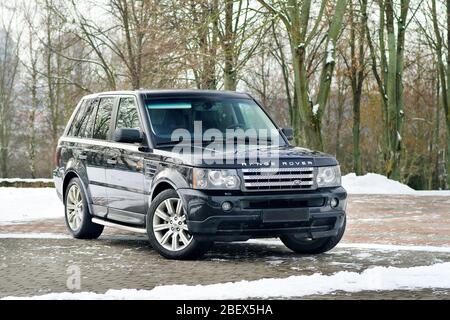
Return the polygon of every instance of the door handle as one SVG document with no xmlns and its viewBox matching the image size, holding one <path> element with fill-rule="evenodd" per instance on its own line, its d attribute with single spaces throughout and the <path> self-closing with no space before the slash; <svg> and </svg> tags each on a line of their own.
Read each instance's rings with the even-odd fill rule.
<svg viewBox="0 0 450 320">
<path fill-rule="evenodd" d="M 107 164 L 113 165 L 117 164 L 117 159 L 115 158 L 109 158 L 111 159 L 107 159 Z"/>
<path fill-rule="evenodd" d="M 86 160 L 87 158 L 87 153 L 88 152 L 84 151 L 82 152 L 78 155 L 78 159 L 82 160 Z"/>
</svg>

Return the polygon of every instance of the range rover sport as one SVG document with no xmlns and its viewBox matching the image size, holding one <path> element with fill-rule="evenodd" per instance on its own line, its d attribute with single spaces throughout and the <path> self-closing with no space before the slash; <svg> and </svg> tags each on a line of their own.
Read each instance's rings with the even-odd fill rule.
<svg viewBox="0 0 450 320">
<path fill-rule="evenodd" d="M 222 91 L 180 90 L 142 91 L 106 92 L 83 97 L 77 106 L 58 144 L 55 154 L 54 180 L 58 196 L 64 202 L 66 226 L 75 238 L 94 239 L 100 236 L 105 226 L 146 234 L 153 248 L 166 258 L 179 259 L 190 259 L 202 256 L 215 241 L 245 241 L 251 238 L 279 237 L 286 246 L 297 253 L 316 254 L 331 250 L 342 238 L 346 223 L 346 191 L 342 188 L 339 165 L 333 156 L 290 145 L 293 134 L 292 129 L 278 127 L 258 102 L 248 94 Z M 253 133 L 230 138 L 228 134 L 236 131 Z M 271 132 L 270 136 L 263 137 L 259 132 Z"/>
</svg>

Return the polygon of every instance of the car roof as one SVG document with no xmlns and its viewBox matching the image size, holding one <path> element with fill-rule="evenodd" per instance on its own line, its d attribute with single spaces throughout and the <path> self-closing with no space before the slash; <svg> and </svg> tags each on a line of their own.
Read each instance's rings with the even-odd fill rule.
<svg viewBox="0 0 450 320">
<path fill-rule="evenodd" d="M 172 89 L 154 90 L 150 90 L 140 89 L 142 90 L 118 91 L 113 91 L 101 92 L 88 95 L 83 97 L 85 99 L 95 98 L 103 96 L 112 95 L 142 95 L 146 99 L 154 98 L 183 97 L 212 97 L 233 98 L 248 99 L 252 97 L 249 94 L 232 91 L 212 90 L 184 89 Z"/>
</svg>

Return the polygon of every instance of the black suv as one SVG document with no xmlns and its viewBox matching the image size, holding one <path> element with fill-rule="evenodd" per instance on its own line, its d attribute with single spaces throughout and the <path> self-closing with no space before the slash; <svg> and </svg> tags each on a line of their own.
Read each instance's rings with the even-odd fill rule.
<svg viewBox="0 0 450 320">
<path fill-rule="evenodd" d="M 346 192 L 341 185 L 340 168 L 335 158 L 326 154 L 292 146 L 287 141 L 292 139 L 292 129 L 282 129 L 277 126 L 256 100 L 247 94 L 222 91 L 176 90 L 107 92 L 86 96 L 79 102 L 59 142 L 55 155 L 54 179 L 57 192 L 65 206 L 65 217 L 68 228 L 75 238 L 90 239 L 99 238 L 105 225 L 147 234 L 151 244 L 160 254 L 167 258 L 184 259 L 199 257 L 207 251 L 215 241 L 245 241 L 251 238 L 279 237 L 287 247 L 298 253 L 314 254 L 328 251 L 338 243 L 343 235 L 346 223 Z M 265 138 L 261 132 L 271 132 Z"/>
</svg>

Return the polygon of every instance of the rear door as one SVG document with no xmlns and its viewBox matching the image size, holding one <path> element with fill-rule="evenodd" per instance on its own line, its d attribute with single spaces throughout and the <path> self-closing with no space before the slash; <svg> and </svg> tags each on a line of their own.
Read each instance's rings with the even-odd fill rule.
<svg viewBox="0 0 450 320">
<path fill-rule="evenodd" d="M 92 138 L 99 100 L 98 98 L 89 100 L 87 108 L 88 112 L 87 119 L 80 128 L 79 133 L 79 137 L 83 139 L 84 142 L 79 157 L 85 159 L 87 175 L 89 182 L 89 188 L 91 195 L 91 199 L 93 204 L 94 214 L 102 216 L 106 214 L 106 189 L 102 183 L 104 180 L 105 174 L 105 170 L 103 166 L 104 160 L 104 156 L 101 146 L 96 145 Z"/>
<path fill-rule="evenodd" d="M 94 120 L 92 123 L 90 144 L 86 151 L 88 159 L 88 173 L 90 181 L 90 189 L 94 191 L 93 197 L 94 209 L 97 216 L 105 217 L 107 213 L 107 205 L 108 203 L 106 181 L 106 158 L 105 153 L 108 148 L 108 141 L 111 136 L 111 121 L 115 98 L 113 97 L 104 97 L 96 99 L 95 103 L 96 109 Z"/>
<path fill-rule="evenodd" d="M 144 169 L 143 162 L 144 158 L 143 153 L 139 150 L 140 144 L 124 143 L 117 143 L 113 142 L 106 153 L 106 157 L 107 165 L 106 170 L 108 201 L 108 218 L 130 224 L 143 225 L 146 211 L 146 198 L 144 190 Z M 114 121 L 115 123 L 113 133 L 116 128 L 137 128 L 142 130 L 136 97 L 132 96 L 122 96 L 118 103 L 116 114 Z"/>
<path fill-rule="evenodd" d="M 105 169 L 103 165 L 104 157 L 101 146 L 98 146 L 92 138 L 94 125 L 99 99 L 86 99 L 83 103 L 75 119 L 73 125 L 68 133 L 70 146 L 77 163 L 75 167 L 78 173 L 87 186 L 91 201 L 93 205 L 94 214 L 99 215 L 106 215 L 106 188 L 102 183 L 105 179 Z"/>
</svg>

